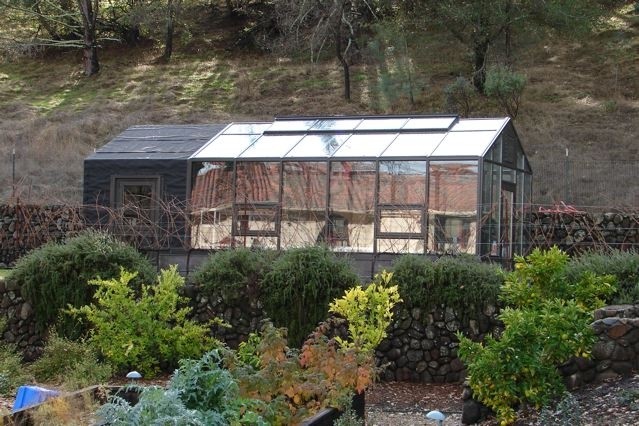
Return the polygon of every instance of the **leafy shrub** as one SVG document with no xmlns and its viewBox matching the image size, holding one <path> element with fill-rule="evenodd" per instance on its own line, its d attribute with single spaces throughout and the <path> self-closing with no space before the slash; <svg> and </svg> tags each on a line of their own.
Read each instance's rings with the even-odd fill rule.
<svg viewBox="0 0 639 426">
<path fill-rule="evenodd" d="M 142 285 L 140 297 L 136 298 L 130 284 L 137 274 L 122 270 L 119 278 L 107 280 L 94 280 L 89 283 L 97 287 L 95 294 L 95 303 L 78 308 L 72 308 L 68 311 L 75 315 L 84 315 L 93 326 L 89 339 L 107 360 L 120 369 L 136 369 L 148 376 L 154 375 L 160 367 L 171 368 L 177 365 L 180 359 L 198 357 L 214 343 L 208 335 L 208 324 L 199 324 L 186 318 L 192 309 L 178 306 L 187 301 L 178 295 L 178 291 L 184 284 L 184 280 L 179 274 L 175 265 L 168 269 L 162 270 L 155 285 Z"/>
<path fill-rule="evenodd" d="M 9 278 L 19 284 L 23 296 L 32 304 L 37 327 L 41 332 L 57 321 L 61 310 L 70 305 L 78 307 L 90 303 L 94 291 L 93 287 L 88 284 L 89 280 L 97 278 L 108 279 L 118 276 L 121 268 L 137 271 L 139 278 L 130 284 L 135 285 L 141 281 L 148 280 L 155 274 L 150 262 L 132 247 L 120 242 L 110 235 L 91 231 L 87 231 L 63 243 L 49 243 L 35 250 L 18 260 Z M 73 338 L 77 338 L 82 330 L 78 323 L 69 318 L 63 318 L 58 328 L 62 336 Z"/>
<path fill-rule="evenodd" d="M 313 247 L 290 249 L 274 261 L 272 268 L 266 275 L 262 283 L 262 293 L 266 312 L 276 325 L 288 327 L 289 341 L 296 345 L 300 344 L 303 340 L 314 328 L 317 323 L 325 319 L 327 315 L 329 302 L 357 283 L 358 277 L 345 259 L 338 257 L 326 247 L 312 246 Z"/>
<path fill-rule="evenodd" d="M 132 406 L 118 396 L 98 409 L 97 416 L 103 424 L 123 425 L 128 424 L 224 425 L 267 425 L 256 410 L 266 410 L 266 406 L 260 401 L 240 397 L 239 388 L 230 373 L 221 367 L 221 357 L 216 350 L 204 354 L 200 360 L 182 360 L 180 366 L 171 379 L 166 390 L 159 387 L 138 388 L 141 392 L 138 403 Z"/>
<path fill-rule="evenodd" d="M 87 386 L 106 382 L 112 375 L 112 370 L 110 366 L 99 361 L 94 350 L 88 343 L 80 341 L 72 341 L 59 336 L 53 331 L 47 341 L 42 356 L 32 364 L 32 371 L 37 380 L 43 382 L 55 382 L 62 385 L 66 390 L 76 390 Z"/>
<path fill-rule="evenodd" d="M 338 336 L 334 338 L 343 347 L 347 348 L 352 347 L 358 348 L 364 352 L 373 352 L 380 343 L 386 336 L 386 330 L 390 324 L 393 315 L 392 308 L 401 301 L 397 285 L 391 285 L 393 274 L 384 271 L 375 276 L 375 280 L 364 289 L 360 286 L 347 290 L 342 298 L 335 300 L 329 307 L 330 312 L 340 315 L 347 320 L 351 341 L 346 341 Z"/>
<path fill-rule="evenodd" d="M 495 98 L 507 114 L 512 118 L 516 118 L 520 104 L 521 96 L 526 85 L 527 80 L 524 75 L 510 70 L 506 67 L 501 66 L 489 69 L 486 75 L 485 92 L 489 97 Z"/>
<path fill-rule="evenodd" d="M 472 341 L 458 333 L 460 358 L 468 365 L 469 383 L 475 397 L 495 411 L 502 424 L 512 423 L 517 418 L 513 406 L 523 403 L 530 403 L 539 408 L 549 403 L 552 398 L 561 395 L 564 390 L 563 382 L 556 366 L 565 362 L 572 356 L 588 356 L 596 338 L 589 324 L 592 320 L 592 310 L 603 304 L 602 298 L 614 291 L 613 278 L 609 276 L 597 276 L 591 273 L 584 274 L 578 282 L 572 283 L 566 279 L 568 256 L 555 247 L 545 253 L 536 248 L 527 258 L 516 257 L 515 270 L 508 274 L 500 296 L 509 306 L 502 310 L 500 316 L 505 328 L 499 339 L 488 337 L 483 345 Z"/>
<path fill-rule="evenodd" d="M 618 290 L 616 294 L 606 299 L 607 302 L 615 304 L 632 303 L 639 301 L 639 253 L 632 251 L 626 251 L 612 250 L 608 252 L 598 252 L 586 253 L 576 258 L 574 258 L 569 262 L 567 271 L 568 279 L 573 282 L 579 279 L 584 273 L 589 272 L 601 275 L 612 275 L 616 278 Z"/>
<path fill-rule="evenodd" d="M 474 100 L 476 96 L 474 87 L 471 81 L 461 76 L 456 78 L 454 82 L 444 87 L 444 94 L 447 111 L 458 114 L 464 117 L 468 117 L 472 113 L 474 106 Z"/>
<path fill-rule="evenodd" d="M 403 306 L 407 309 L 420 308 L 427 311 L 434 307 L 443 305 L 454 309 L 464 318 L 469 318 L 481 311 L 488 304 L 497 305 L 499 289 L 503 282 L 503 275 L 501 269 L 495 266 L 483 263 L 474 258 L 445 256 L 434 261 L 422 256 L 406 255 L 400 257 L 393 265 L 393 278 L 397 283 L 404 302 Z"/>
<path fill-rule="evenodd" d="M 211 255 L 197 270 L 192 280 L 205 293 L 209 295 L 220 295 L 227 303 L 257 296 L 259 292 L 260 283 L 276 255 L 272 252 L 245 248 L 219 251 Z"/>
</svg>

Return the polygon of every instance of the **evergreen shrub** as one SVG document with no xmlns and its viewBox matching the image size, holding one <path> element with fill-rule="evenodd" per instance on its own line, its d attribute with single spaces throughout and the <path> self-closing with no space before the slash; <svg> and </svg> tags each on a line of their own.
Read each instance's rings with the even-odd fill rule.
<svg viewBox="0 0 639 426">
<path fill-rule="evenodd" d="M 94 231 L 86 231 L 64 243 L 49 243 L 35 250 L 18 260 L 8 279 L 15 281 L 21 290 L 23 296 L 33 306 L 37 329 L 43 332 L 58 320 L 61 310 L 70 305 L 77 307 L 88 304 L 92 298 L 95 289 L 87 283 L 96 278 L 108 279 L 119 276 L 121 268 L 137 272 L 137 278 L 130 283 L 135 286 L 146 280 L 150 281 L 155 275 L 154 269 L 149 261 L 132 247 L 119 241 L 110 235 Z M 70 317 L 61 317 L 57 329 L 62 337 L 77 338 L 85 329 Z"/>
<path fill-rule="evenodd" d="M 219 251 L 211 254 L 205 262 L 199 266 L 193 277 L 193 283 L 197 285 L 201 292 L 209 296 L 220 296 L 228 303 L 243 300 L 259 295 L 259 289 L 262 280 L 276 256 L 276 252 L 263 250 L 255 250 L 247 248 L 234 249 Z"/>
<path fill-rule="evenodd" d="M 278 327 L 287 327 L 289 342 L 294 346 L 300 345 L 317 324 L 327 318 L 329 303 L 343 294 L 346 289 L 353 287 L 358 283 L 358 277 L 346 259 L 338 257 L 326 247 L 318 246 L 291 249 L 285 252 L 273 262 L 272 268 L 264 277 L 261 288 L 266 313 Z"/>
<path fill-rule="evenodd" d="M 568 265 L 567 272 L 568 278 L 571 282 L 575 282 L 587 272 L 593 273 L 599 275 L 613 275 L 616 279 L 617 293 L 605 301 L 614 304 L 634 303 L 639 301 L 639 254 L 635 251 L 626 251 L 612 250 L 607 252 L 594 252 L 586 253 L 576 258 L 572 258 Z"/>
<path fill-rule="evenodd" d="M 435 307 L 442 306 L 450 307 L 457 312 L 464 318 L 471 318 L 483 309 L 488 304 L 497 305 L 498 301 L 499 288 L 503 283 L 503 272 L 499 267 L 481 262 L 477 258 L 466 256 L 445 256 L 435 260 L 423 256 L 411 255 L 400 256 L 393 265 L 393 280 L 399 285 L 399 291 L 404 301 L 403 306 L 407 309 L 418 308 L 427 311 Z"/>
</svg>

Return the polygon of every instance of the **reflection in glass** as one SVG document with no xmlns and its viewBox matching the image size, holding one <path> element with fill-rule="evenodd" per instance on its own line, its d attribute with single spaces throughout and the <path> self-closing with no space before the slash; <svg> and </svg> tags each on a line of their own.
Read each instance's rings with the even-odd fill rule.
<svg viewBox="0 0 639 426">
<path fill-rule="evenodd" d="M 240 123 L 236 124 L 233 124 L 227 128 L 224 132 L 224 134 L 248 134 L 259 135 L 264 131 L 271 126 L 271 123 Z"/>
<path fill-rule="evenodd" d="M 345 227 L 347 231 L 346 235 L 339 235 L 334 244 L 335 248 L 342 246 L 341 250 L 368 252 L 373 252 L 374 220 L 375 166 L 375 162 L 357 162 L 345 161 L 343 162 L 331 162 L 330 173 L 330 195 L 329 210 L 333 221 L 327 225 L 334 230 Z"/>
<path fill-rule="evenodd" d="M 397 135 L 393 133 L 386 133 L 382 134 L 378 133 L 371 133 L 369 134 L 354 134 L 335 152 L 334 157 L 378 157 L 390 144 Z"/>
<path fill-rule="evenodd" d="M 364 118 L 360 125 L 355 129 L 359 131 L 372 130 L 380 130 L 389 131 L 398 130 L 402 128 L 407 121 L 407 118 Z"/>
<path fill-rule="evenodd" d="M 315 124 L 316 120 L 277 120 L 266 130 L 269 132 L 276 132 L 297 131 L 301 131 L 303 132 L 308 130 Z"/>
<path fill-rule="evenodd" d="M 323 233 L 326 220 L 326 204 L 327 164 L 323 162 L 293 162 L 283 162 L 283 184 L 281 222 L 281 248 L 284 249 L 315 244 Z"/>
<path fill-rule="evenodd" d="M 491 144 L 495 133 L 490 131 L 477 132 L 449 132 L 443 140 L 434 151 L 432 155 L 442 157 L 467 156 L 483 156 Z"/>
<path fill-rule="evenodd" d="M 403 126 L 402 130 L 418 130 L 422 129 L 427 130 L 438 130 L 436 129 L 448 130 L 449 128 L 458 117 L 423 117 L 421 118 L 412 118 Z"/>
<path fill-rule="evenodd" d="M 445 133 L 429 133 L 425 134 L 413 133 L 404 133 L 398 135 L 392 143 L 381 155 L 381 157 L 429 157 L 445 136 Z"/>
<path fill-rule="evenodd" d="M 428 211 L 429 215 L 428 244 L 428 250 L 439 253 L 462 253 L 475 254 L 476 249 L 477 217 L 477 191 L 478 175 L 476 162 L 430 162 Z"/>
<path fill-rule="evenodd" d="M 342 131 L 355 129 L 362 120 L 360 119 L 326 119 L 322 120 L 318 120 L 311 130 L 327 130 Z"/>
<path fill-rule="evenodd" d="M 257 139 L 260 135 L 228 135 L 224 134 L 217 137 L 202 149 L 194 158 L 203 159 L 235 158 L 239 155 Z"/>
<path fill-rule="evenodd" d="M 302 137 L 301 135 L 265 135 L 260 137 L 257 141 L 243 152 L 240 156 L 240 158 L 265 158 L 282 157 L 298 143 Z"/>
<path fill-rule="evenodd" d="M 379 166 L 379 203 L 383 204 L 403 206 L 408 205 L 424 205 L 426 190 L 426 161 L 380 161 Z"/>
<path fill-rule="evenodd" d="M 314 135 L 307 135 L 290 151 L 286 154 L 286 158 L 300 158 L 304 157 L 308 158 L 319 157 L 330 157 L 351 135 L 337 134 L 316 134 Z"/>
<path fill-rule="evenodd" d="M 232 224 L 232 207 L 234 190 L 233 177 L 233 161 L 226 162 L 197 162 L 193 164 L 194 173 L 191 193 L 192 227 L 192 247 L 206 249 L 224 248 L 232 246 L 231 230 Z"/>
<path fill-rule="evenodd" d="M 408 253 L 413 254 L 424 254 L 424 239 L 398 239 L 382 238 L 377 240 L 377 250 L 381 253 L 387 253 L 404 254 Z"/>
</svg>

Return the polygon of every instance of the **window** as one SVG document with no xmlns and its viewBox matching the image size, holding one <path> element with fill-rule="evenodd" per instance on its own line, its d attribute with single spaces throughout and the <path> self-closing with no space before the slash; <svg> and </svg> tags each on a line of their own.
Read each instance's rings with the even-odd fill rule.
<svg viewBox="0 0 639 426">
<path fill-rule="evenodd" d="M 474 242 L 472 236 L 474 232 L 474 217 L 460 217 L 440 215 L 436 215 L 435 220 L 435 243 L 437 252 L 451 254 L 466 253 L 473 249 Z"/>
<path fill-rule="evenodd" d="M 116 209 L 120 210 L 122 217 L 127 224 L 134 225 L 157 222 L 158 216 L 158 206 L 160 179 L 159 177 L 142 178 L 135 178 L 115 177 L 113 184 L 113 189 L 112 206 Z"/>
</svg>

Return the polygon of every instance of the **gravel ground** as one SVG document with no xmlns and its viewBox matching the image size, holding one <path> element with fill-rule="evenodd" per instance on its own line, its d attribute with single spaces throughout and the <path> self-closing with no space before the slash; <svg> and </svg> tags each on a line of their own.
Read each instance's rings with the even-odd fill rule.
<svg viewBox="0 0 639 426">
<path fill-rule="evenodd" d="M 572 403 L 550 410 L 542 416 L 535 410 L 521 411 L 516 426 L 532 425 L 537 426 L 555 425 L 576 426 L 639 426 L 639 373 L 630 377 L 614 379 L 602 383 L 588 385 L 571 392 Z M 377 384 L 366 393 L 366 423 L 370 426 L 388 426 L 435 425 L 436 423 L 425 418 L 425 413 L 436 408 L 447 416 L 444 425 L 461 425 L 462 394 L 461 385 L 451 384 L 417 384 L 397 382 Z M 489 419 L 481 423 L 482 426 L 494 426 L 498 424 L 494 419 Z"/>
</svg>

